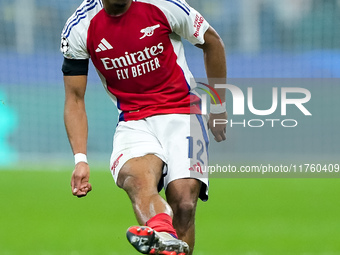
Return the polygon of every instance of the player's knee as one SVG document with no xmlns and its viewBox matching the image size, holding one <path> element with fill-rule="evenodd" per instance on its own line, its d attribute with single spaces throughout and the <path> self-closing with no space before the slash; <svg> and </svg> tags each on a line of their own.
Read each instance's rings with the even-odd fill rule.
<svg viewBox="0 0 340 255">
<path fill-rule="evenodd" d="M 173 224 L 179 238 L 184 238 L 182 237 L 187 236 L 188 232 L 193 227 L 195 220 L 195 213 L 196 207 L 194 203 L 190 202 L 183 202 L 179 204 L 174 212 Z"/>
<path fill-rule="evenodd" d="M 174 220 L 178 228 L 185 228 L 185 229 L 189 227 L 193 224 L 195 215 L 196 208 L 196 204 L 194 201 L 188 200 L 183 200 L 176 204 L 178 205 L 173 207 L 174 215 Z"/>
<path fill-rule="evenodd" d="M 117 183 L 118 187 L 122 188 L 130 197 L 135 197 L 139 195 L 143 196 L 143 195 L 147 194 L 152 193 L 151 191 L 157 190 L 155 185 L 154 176 L 146 174 L 141 174 L 135 171 L 125 171 L 123 168 L 118 175 Z"/>
<path fill-rule="evenodd" d="M 126 191 L 142 190 L 146 190 L 150 187 L 156 187 L 161 176 L 162 172 L 162 168 L 163 162 L 157 157 L 153 155 L 147 155 L 142 157 L 130 159 L 124 164 L 118 174 L 117 183 L 118 187 L 122 188 Z"/>
<path fill-rule="evenodd" d="M 128 193 L 131 193 L 136 191 L 142 188 L 142 181 L 140 178 L 130 175 L 119 174 L 117 181 L 117 185 Z"/>
<path fill-rule="evenodd" d="M 124 164 L 118 175 L 117 182 L 118 187 L 122 188 L 123 189 L 127 192 L 131 190 L 137 189 L 141 187 L 143 182 L 143 178 L 142 177 L 135 169 L 129 165 L 131 164 Z M 145 182 L 144 185 L 147 185 Z"/>
</svg>

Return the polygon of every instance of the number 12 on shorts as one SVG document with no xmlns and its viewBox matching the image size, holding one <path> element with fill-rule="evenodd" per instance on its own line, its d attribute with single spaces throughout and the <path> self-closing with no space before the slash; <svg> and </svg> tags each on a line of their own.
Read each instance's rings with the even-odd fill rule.
<svg viewBox="0 0 340 255">
<path fill-rule="evenodd" d="M 198 147 L 198 151 L 196 154 L 197 163 L 195 164 L 191 167 L 190 168 L 191 171 L 196 171 L 202 173 L 201 164 L 200 164 L 201 162 L 204 166 L 204 162 L 201 157 L 204 152 L 204 144 L 201 140 L 197 139 L 196 143 Z M 191 136 L 186 137 L 188 140 L 188 158 L 193 159 L 194 159 L 194 138 Z"/>
</svg>

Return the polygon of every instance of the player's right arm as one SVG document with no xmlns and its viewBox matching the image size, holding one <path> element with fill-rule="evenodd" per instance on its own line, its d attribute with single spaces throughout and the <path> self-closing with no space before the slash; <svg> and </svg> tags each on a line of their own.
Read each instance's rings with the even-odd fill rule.
<svg viewBox="0 0 340 255">
<path fill-rule="evenodd" d="M 65 125 L 68 137 L 74 154 L 81 153 L 86 155 L 87 149 L 87 144 L 88 128 L 84 97 L 87 83 L 87 75 L 82 75 L 70 76 L 64 75 L 65 95 L 64 118 Z M 71 179 L 72 194 L 79 197 L 85 196 L 88 192 L 92 190 L 91 184 L 89 183 L 90 171 L 88 164 L 84 162 L 80 162 L 76 164 Z"/>
<path fill-rule="evenodd" d="M 64 120 L 66 129 L 70 144 L 74 154 L 80 153 L 86 155 L 87 149 L 87 135 L 88 129 L 84 98 L 86 89 L 89 60 L 90 57 L 86 47 L 87 35 L 87 30 L 91 20 L 102 8 L 102 3 L 100 0 L 88 1 L 84 0 L 80 6 L 68 20 L 65 25 L 61 35 L 61 47 L 60 49 L 63 54 L 64 58 L 62 69 L 64 75 L 65 95 Z M 76 165 L 71 178 L 72 194 L 79 197 L 85 196 L 92 188 L 89 182 L 90 170 L 88 164 L 81 158 Z"/>
</svg>

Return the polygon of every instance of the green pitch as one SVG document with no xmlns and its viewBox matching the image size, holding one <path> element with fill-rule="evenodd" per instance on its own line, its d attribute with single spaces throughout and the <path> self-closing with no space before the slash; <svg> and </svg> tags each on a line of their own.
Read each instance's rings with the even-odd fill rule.
<svg viewBox="0 0 340 255">
<path fill-rule="evenodd" d="M 295 254 L 308 255 L 331 255 L 340 254 L 340 179 L 211 179 L 210 200 L 206 203 L 200 202 L 197 209 L 197 222 L 196 255 L 212 255 L 216 254 L 237 255 L 291 255 Z M 125 239 L 125 231 L 131 225 L 136 224 L 130 203 L 125 193 L 116 187 L 110 173 L 106 171 L 97 171 L 92 168 L 91 182 L 94 190 L 85 198 L 72 197 L 69 185 L 71 170 L 63 169 L 59 171 L 0 171 L 0 255 L 57 255 L 115 255 L 137 254 Z"/>
</svg>

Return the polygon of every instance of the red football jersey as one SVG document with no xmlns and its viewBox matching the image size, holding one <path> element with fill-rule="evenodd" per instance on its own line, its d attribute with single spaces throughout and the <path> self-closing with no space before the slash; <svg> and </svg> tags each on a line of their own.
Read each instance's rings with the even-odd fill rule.
<svg viewBox="0 0 340 255">
<path fill-rule="evenodd" d="M 158 114 L 181 113 L 200 113 L 200 99 L 198 94 L 193 91 L 195 84 L 186 62 L 181 37 L 185 38 L 193 44 L 204 44 L 204 34 L 209 25 L 200 14 L 181 0 L 147 0 L 133 1 L 127 12 L 119 16 L 110 16 L 105 11 L 100 0 L 86 0 L 82 4 L 66 24 L 62 34 L 63 39 L 68 45 L 63 51 L 65 58 L 82 59 L 91 58 L 104 86 L 116 105 L 120 113 L 120 120 L 135 120 Z"/>
</svg>

